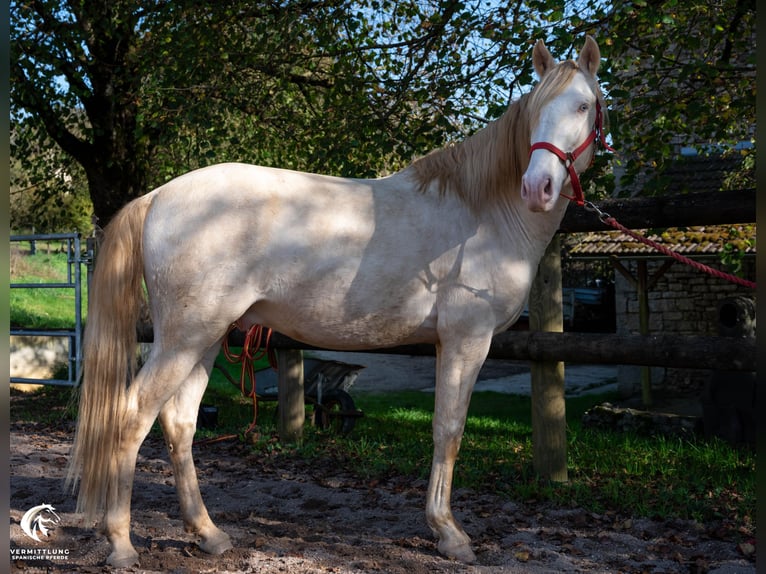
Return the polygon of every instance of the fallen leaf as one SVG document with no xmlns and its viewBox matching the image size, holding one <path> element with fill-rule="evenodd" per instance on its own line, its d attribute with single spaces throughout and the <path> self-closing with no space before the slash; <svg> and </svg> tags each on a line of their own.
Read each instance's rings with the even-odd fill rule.
<svg viewBox="0 0 766 574">
<path fill-rule="evenodd" d="M 530 558 L 530 552 L 525 550 L 521 551 L 518 551 L 514 552 L 514 558 L 519 561 L 522 562 L 527 562 Z"/>
<path fill-rule="evenodd" d="M 623 521 L 619 521 L 614 524 L 614 528 L 617 530 L 628 530 L 632 529 L 633 525 L 633 523 L 632 519 L 627 519 Z"/>
<path fill-rule="evenodd" d="M 742 555 L 746 557 L 750 557 L 754 554 L 756 549 L 754 544 L 746 541 L 741 543 L 737 545 L 737 548 Z"/>
</svg>

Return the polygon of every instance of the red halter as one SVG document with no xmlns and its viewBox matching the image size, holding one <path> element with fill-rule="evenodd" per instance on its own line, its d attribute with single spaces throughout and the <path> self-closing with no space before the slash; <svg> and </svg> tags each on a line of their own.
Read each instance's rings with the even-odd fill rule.
<svg viewBox="0 0 766 574">
<path fill-rule="evenodd" d="M 596 106 L 596 115 L 594 127 L 584 142 L 571 152 L 564 152 L 553 144 L 546 142 L 537 142 L 532 145 L 529 152 L 530 156 L 537 149 L 544 149 L 553 153 L 562 161 L 569 174 L 574 196 L 569 196 L 562 194 L 562 196 L 573 201 L 578 205 L 584 205 L 584 197 L 578 175 L 574 167 L 575 160 L 593 143 L 601 144 L 605 150 L 612 152 L 616 151 L 606 143 L 603 131 L 603 117 L 600 103 L 597 99 Z"/>
</svg>

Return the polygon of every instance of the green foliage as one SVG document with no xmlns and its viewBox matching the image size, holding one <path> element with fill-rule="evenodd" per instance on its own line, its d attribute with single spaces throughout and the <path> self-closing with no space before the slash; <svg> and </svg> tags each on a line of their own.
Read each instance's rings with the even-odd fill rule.
<svg viewBox="0 0 766 574">
<path fill-rule="evenodd" d="M 88 188 L 81 166 L 59 149 L 52 146 L 46 155 L 50 160 L 40 161 L 40 151 L 25 151 L 20 158 L 11 160 L 11 181 L 9 213 L 11 228 L 18 230 L 35 231 L 40 233 L 79 232 L 87 234 L 91 231 L 93 210 L 88 192 Z M 11 141 L 29 143 L 48 140 L 46 135 L 42 134 L 26 121 L 14 126 L 14 132 L 11 137 Z M 26 147 L 21 146 L 17 153 Z"/>
<path fill-rule="evenodd" d="M 728 231 L 729 239 L 724 246 L 723 252 L 721 255 L 721 261 L 730 272 L 738 276 L 742 276 L 746 250 L 754 246 L 756 240 L 749 237 L 745 237 L 740 229 L 736 227 L 730 227 Z"/>
<path fill-rule="evenodd" d="M 754 145 L 751 149 L 742 150 L 738 152 L 742 160 L 741 166 L 739 170 L 728 174 L 723 183 L 723 189 L 728 190 L 751 189 L 756 188 L 755 169 L 756 150 Z"/>
<path fill-rule="evenodd" d="M 692 142 L 718 143 L 753 139 L 755 83 L 754 0 L 724 0 L 715 3 L 666 0 L 589 4 L 543 0 L 496 3 L 435 0 L 286 1 L 274 3 L 122 0 L 106 3 L 70 3 L 64 9 L 54 0 L 29 3 L 12 0 L 10 7 L 11 39 L 11 112 L 17 135 L 12 140 L 12 152 L 36 186 L 71 166 L 62 165 L 62 152 L 80 166 L 101 226 L 124 202 L 190 169 L 222 161 L 240 161 L 340 175 L 373 176 L 399 169 L 415 156 L 474 131 L 504 111 L 508 102 L 532 85 L 531 49 L 536 39 L 544 38 L 555 54 L 571 58 L 587 33 L 597 36 L 605 59 L 601 75 L 611 97 L 615 145 L 622 151 L 626 182 L 662 165 L 673 153 L 674 137 L 684 133 Z M 615 185 L 605 158 L 589 174 L 593 194 L 609 193 Z"/>
<path fill-rule="evenodd" d="M 688 2 L 648 1 L 623 3 L 607 19 L 608 32 L 603 52 L 609 66 L 602 75 L 610 86 L 614 140 L 624 155 L 622 159 L 625 172 L 622 183 L 630 189 L 633 182 L 646 194 L 662 193 L 661 180 L 654 187 L 650 176 L 662 171 L 667 162 L 677 156 L 677 147 L 720 145 L 723 150 L 741 141 L 754 141 L 755 111 L 755 0 L 725 0 L 715 3 L 696 1 Z M 748 167 L 743 165 L 743 173 L 748 173 Z"/>
</svg>

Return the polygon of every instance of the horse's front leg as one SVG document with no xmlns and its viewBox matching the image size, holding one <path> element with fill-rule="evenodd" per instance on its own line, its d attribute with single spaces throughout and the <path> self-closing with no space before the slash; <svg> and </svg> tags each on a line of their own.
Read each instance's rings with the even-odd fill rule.
<svg viewBox="0 0 766 574">
<path fill-rule="evenodd" d="M 479 371 L 488 353 L 491 335 L 483 339 L 472 339 L 467 345 L 464 341 L 442 342 L 437 345 L 435 404 L 433 423 L 434 453 L 427 497 L 426 516 L 429 525 L 439 540 L 438 549 L 444 556 L 468 563 L 475 562 L 475 556 L 470 546 L 470 539 L 454 518 L 451 508 L 451 493 L 454 466 L 461 443 L 470 397 Z"/>
</svg>

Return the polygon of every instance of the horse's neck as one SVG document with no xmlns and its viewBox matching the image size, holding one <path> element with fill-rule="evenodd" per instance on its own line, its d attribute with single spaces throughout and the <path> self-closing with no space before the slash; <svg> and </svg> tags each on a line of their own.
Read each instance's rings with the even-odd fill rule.
<svg viewBox="0 0 766 574">
<path fill-rule="evenodd" d="M 569 201 L 564 198 L 560 199 L 551 211 L 543 213 L 534 213 L 529 210 L 521 198 L 520 193 L 517 200 L 512 202 L 509 209 L 496 212 L 494 216 L 494 225 L 505 237 L 505 241 L 517 246 L 532 257 L 541 257 L 553 237 L 558 230 L 565 214 Z"/>
<path fill-rule="evenodd" d="M 460 198 L 475 213 L 494 210 L 516 200 L 519 194 L 521 177 L 528 164 L 530 132 L 526 95 L 519 100 L 513 103 L 502 117 L 494 121 L 460 143 L 432 152 L 414 162 L 406 171 L 411 174 L 417 188 L 425 193 L 434 191 L 442 195 L 452 194 Z"/>
<path fill-rule="evenodd" d="M 431 153 L 415 162 L 403 172 L 412 177 L 417 189 L 422 193 L 457 196 L 479 220 L 494 227 L 502 242 L 508 246 L 509 257 L 541 256 L 558 228 L 566 210 L 567 200 L 560 200 L 551 212 L 543 213 L 531 213 L 521 197 L 521 178 L 528 165 L 531 131 L 530 122 L 529 93 L 516 100 L 502 116 L 460 143 Z"/>
<path fill-rule="evenodd" d="M 450 180 L 460 182 L 466 191 L 461 194 L 474 211 L 479 213 L 481 218 L 492 222 L 505 237 L 505 241 L 529 254 L 542 253 L 558 229 L 569 202 L 561 199 L 550 213 L 531 213 L 521 196 L 521 179 L 529 163 L 530 135 L 529 93 L 516 100 L 501 117 L 463 142 L 457 154 L 463 160 L 453 167 L 461 173 Z"/>
<path fill-rule="evenodd" d="M 499 204 L 516 202 L 520 197 L 520 189 L 521 177 L 528 164 L 530 133 L 526 107 L 526 97 L 512 104 L 502 116 L 459 144 L 460 149 L 458 153 L 462 160 L 455 168 L 460 171 L 460 176 L 453 178 L 463 189 L 459 192 L 476 208 L 494 209 Z"/>
</svg>

